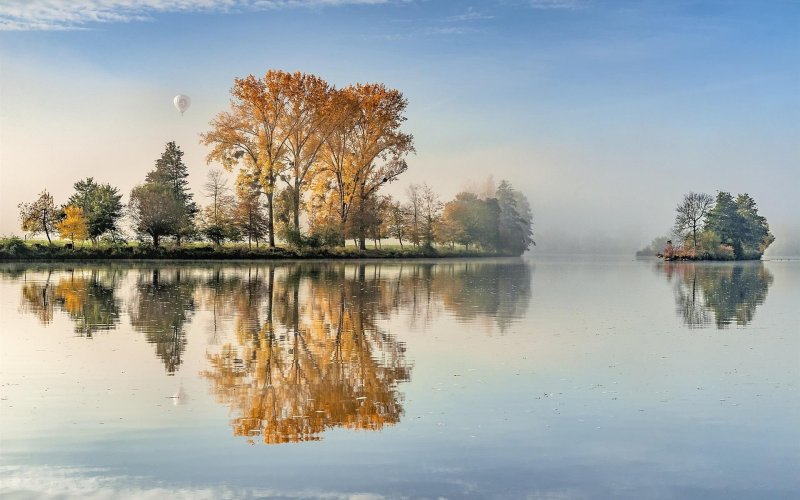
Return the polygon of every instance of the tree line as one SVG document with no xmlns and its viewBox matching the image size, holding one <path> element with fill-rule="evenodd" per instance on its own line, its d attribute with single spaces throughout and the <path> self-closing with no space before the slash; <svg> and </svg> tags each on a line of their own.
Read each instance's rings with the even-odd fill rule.
<svg viewBox="0 0 800 500">
<path fill-rule="evenodd" d="M 210 170 L 202 193 L 208 204 L 201 207 L 195 200 L 188 183 L 189 173 L 179 146 L 170 141 L 155 166 L 131 192 L 126 211 L 117 188 L 88 179 L 75 183 L 75 194 L 59 208 L 46 190 L 34 202 L 19 204 L 23 231 L 45 234 L 49 242 L 54 233 L 75 243 L 89 239 L 95 244 L 103 236 L 117 242 L 123 235 L 120 219 L 126 214 L 138 239 L 159 248 L 164 238 L 170 238 L 179 246 L 187 240 L 206 240 L 218 246 L 230 241 L 275 248 L 277 239 L 295 247 L 337 247 L 352 239 L 360 250 L 370 241 L 379 246 L 386 237 L 416 247 L 433 248 L 434 244 L 521 255 L 532 243 L 532 213 L 526 197 L 504 180 L 491 192 L 479 194 L 463 192 L 445 204 L 426 183 L 410 185 L 404 202 L 381 192 L 382 187 L 394 181 L 408 169 L 405 157 L 414 152 L 413 137 L 401 130 L 407 103 L 401 92 L 381 84 L 357 84 L 337 89 L 315 75 L 269 70 L 262 79 L 251 76 L 234 80 L 229 110 L 221 112 L 210 122 L 210 130 L 201 135 L 201 143 L 211 148 L 206 163 L 218 163 L 229 172 L 237 171 L 233 187 L 219 168 Z"/>
<path fill-rule="evenodd" d="M 663 255 L 668 258 L 713 259 L 733 259 L 738 260 L 759 259 L 775 238 L 771 233 L 766 218 L 760 215 L 755 200 L 745 192 L 734 197 L 728 192 L 718 192 L 715 198 L 705 193 L 687 193 L 676 208 L 676 215 L 673 232 L 677 241 L 675 245 L 668 241 Z"/>
</svg>

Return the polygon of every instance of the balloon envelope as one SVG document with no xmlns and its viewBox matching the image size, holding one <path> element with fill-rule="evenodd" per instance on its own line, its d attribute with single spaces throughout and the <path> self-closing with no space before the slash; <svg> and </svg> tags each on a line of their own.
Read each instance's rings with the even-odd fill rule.
<svg viewBox="0 0 800 500">
<path fill-rule="evenodd" d="M 174 96 L 173 102 L 176 109 L 182 114 L 188 109 L 191 103 L 191 99 L 188 96 L 181 94 Z"/>
</svg>

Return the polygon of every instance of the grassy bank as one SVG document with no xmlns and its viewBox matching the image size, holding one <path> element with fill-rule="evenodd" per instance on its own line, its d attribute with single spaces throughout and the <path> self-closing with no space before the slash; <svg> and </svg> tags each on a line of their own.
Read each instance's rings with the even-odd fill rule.
<svg viewBox="0 0 800 500">
<path fill-rule="evenodd" d="M 250 248 L 245 245 L 226 245 L 219 247 L 201 243 L 193 243 L 180 246 L 163 246 L 159 248 L 135 244 L 113 245 L 114 244 L 84 245 L 71 248 L 62 242 L 47 243 L 26 241 L 16 238 L 0 238 L 0 261 L 121 260 L 265 260 L 288 259 L 374 259 L 482 257 L 503 257 L 508 255 L 478 250 L 451 249 L 446 247 L 420 248 L 407 245 L 403 247 L 386 245 L 382 248 L 371 248 L 361 251 L 354 247 L 320 248 Z"/>
</svg>

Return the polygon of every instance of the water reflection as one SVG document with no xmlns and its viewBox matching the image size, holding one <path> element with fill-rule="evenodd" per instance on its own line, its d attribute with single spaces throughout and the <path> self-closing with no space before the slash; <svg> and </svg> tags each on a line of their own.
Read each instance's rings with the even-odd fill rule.
<svg viewBox="0 0 800 500">
<path fill-rule="evenodd" d="M 675 285 L 675 296 L 677 312 L 688 327 L 703 327 L 714 323 L 720 330 L 732 324 L 744 326 L 751 322 L 758 305 L 763 303 L 774 278 L 771 272 L 761 263 L 739 263 L 731 264 L 676 262 L 659 262 L 656 269 Z"/>
<path fill-rule="evenodd" d="M 351 274 L 343 268 L 312 269 L 306 276 L 301 266 L 290 269 L 276 281 L 273 267 L 269 269 L 264 287 L 255 284 L 251 276 L 237 301 L 241 314 L 237 316 L 235 343 L 225 344 L 219 353 L 210 353 L 208 357 L 211 368 L 202 374 L 210 380 L 218 401 L 229 405 L 234 415 L 232 426 L 235 435 L 248 437 L 252 441 L 258 436 L 267 444 L 316 440 L 324 430 L 334 427 L 375 430 L 398 422 L 403 411 L 396 384 L 410 379 L 411 368 L 405 359 L 405 347 L 393 336 L 377 325 L 377 317 L 381 313 L 380 280 L 366 276 L 365 266 L 360 266 Z M 265 304 L 263 315 L 259 315 L 259 304 Z"/>
<path fill-rule="evenodd" d="M 411 378 L 413 363 L 407 359 L 405 344 L 397 337 L 403 332 L 389 332 L 389 320 L 400 317 L 401 323 L 425 323 L 444 313 L 461 322 L 479 321 L 502 333 L 528 310 L 531 290 L 531 268 L 520 260 L 498 262 L 470 261 L 394 263 L 302 263 L 242 265 L 90 266 L 82 269 L 48 266 L 0 268 L 7 280 L 21 281 L 22 308 L 49 325 L 56 312 L 65 312 L 79 335 L 90 336 L 96 331 L 117 328 L 123 303 L 131 328 L 152 344 L 168 375 L 179 372 L 189 342 L 202 342 L 202 337 L 188 337 L 193 318 L 202 312 L 210 333 L 206 340 L 207 367 L 200 372 L 217 401 L 230 407 L 232 433 L 251 442 L 278 443 L 318 440 L 324 431 L 336 427 L 374 431 L 399 422 L 403 414 L 403 397 L 397 386 Z"/>
<path fill-rule="evenodd" d="M 103 272 L 97 269 L 88 270 L 70 270 L 55 277 L 52 271 L 48 271 L 43 282 L 39 281 L 24 282 L 22 286 L 22 309 L 35 314 L 44 325 L 52 322 L 54 309 L 62 310 L 74 321 L 76 335 L 92 338 L 96 332 L 114 329 L 120 319 L 120 304 L 115 292 L 118 278 L 117 272 L 113 270 Z"/>
<path fill-rule="evenodd" d="M 195 309 L 194 297 L 197 281 L 191 273 L 181 269 L 153 269 L 139 272 L 136 282 L 136 288 L 130 309 L 130 321 L 133 328 L 145 334 L 147 342 L 154 344 L 157 356 L 162 360 L 168 373 L 174 375 L 181 363 L 181 358 L 187 344 L 185 326 Z"/>
</svg>

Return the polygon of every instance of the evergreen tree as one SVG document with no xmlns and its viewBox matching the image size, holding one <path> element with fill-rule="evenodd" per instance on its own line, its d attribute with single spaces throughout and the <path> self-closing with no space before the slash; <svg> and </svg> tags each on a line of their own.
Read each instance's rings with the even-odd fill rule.
<svg viewBox="0 0 800 500">
<path fill-rule="evenodd" d="M 184 154 L 173 140 L 167 143 L 165 151 L 156 162 L 155 169 L 147 174 L 145 183 L 153 183 L 167 186 L 181 209 L 181 213 L 172 234 L 176 239 L 177 244 L 180 245 L 182 239 L 192 235 L 196 232 L 194 220 L 200 209 L 193 200 L 193 196 L 189 189 L 188 176 L 188 169 L 182 159 Z"/>
<path fill-rule="evenodd" d="M 500 209 L 499 224 L 499 245 L 501 250 L 505 250 L 520 255 L 534 244 L 532 228 L 533 220 L 531 208 L 526 197 L 520 192 L 514 189 L 508 181 L 503 180 L 496 189 L 496 198 Z"/>
</svg>

